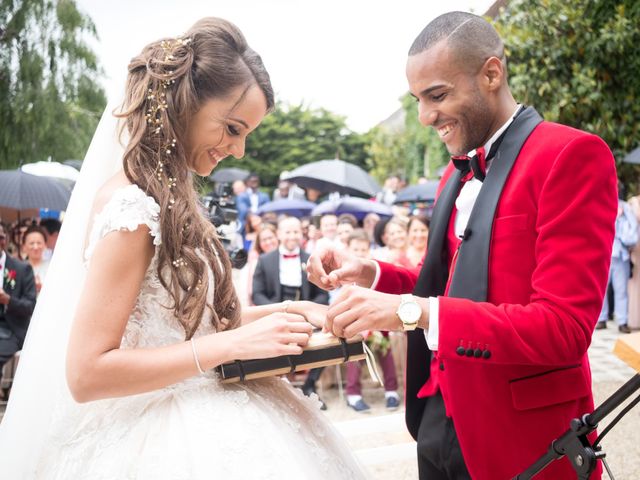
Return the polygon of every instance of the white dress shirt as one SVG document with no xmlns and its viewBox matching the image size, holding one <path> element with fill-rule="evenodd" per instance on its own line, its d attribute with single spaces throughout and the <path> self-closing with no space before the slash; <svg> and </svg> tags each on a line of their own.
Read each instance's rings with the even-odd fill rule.
<svg viewBox="0 0 640 480">
<path fill-rule="evenodd" d="M 302 286 L 302 268 L 299 248 L 297 248 L 290 252 L 280 245 L 279 250 L 280 255 L 279 264 L 279 276 L 280 284 L 286 286 L 298 288 Z M 284 254 L 297 254 L 297 258 L 283 258 Z"/>
<path fill-rule="evenodd" d="M 4 269 L 6 261 L 6 253 L 2 250 L 0 250 L 0 288 L 3 288 L 4 276 Z"/>
<path fill-rule="evenodd" d="M 248 189 L 248 194 L 250 202 L 250 210 L 251 212 L 256 213 L 259 207 L 259 199 L 257 191 L 251 190 L 253 189 Z"/>
</svg>

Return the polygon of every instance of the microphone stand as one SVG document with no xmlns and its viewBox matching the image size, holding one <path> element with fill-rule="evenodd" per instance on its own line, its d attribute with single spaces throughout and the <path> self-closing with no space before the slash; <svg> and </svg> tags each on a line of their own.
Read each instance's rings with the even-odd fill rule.
<svg viewBox="0 0 640 480">
<path fill-rule="evenodd" d="M 610 477 L 613 477 L 604 459 L 606 455 L 599 445 L 602 439 L 624 415 L 640 402 L 640 395 L 626 406 L 602 432 L 592 445 L 586 436 L 597 428 L 599 422 L 619 406 L 628 398 L 640 389 L 640 374 L 636 374 L 613 394 L 599 407 L 593 413 L 584 415 L 580 418 L 573 419 L 570 423 L 570 427 L 562 436 L 551 443 L 547 453 L 542 456 L 526 470 L 511 480 L 530 480 L 552 462 L 561 458 L 567 456 L 576 473 L 579 480 L 588 480 L 595 468 L 598 460 L 602 460 Z"/>
</svg>

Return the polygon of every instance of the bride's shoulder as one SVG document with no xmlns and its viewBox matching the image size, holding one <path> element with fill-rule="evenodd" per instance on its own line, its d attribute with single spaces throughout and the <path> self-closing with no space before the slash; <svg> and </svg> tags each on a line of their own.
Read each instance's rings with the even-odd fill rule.
<svg viewBox="0 0 640 480">
<path fill-rule="evenodd" d="M 144 231 L 151 235 L 154 245 L 161 244 L 160 235 L 159 216 L 160 208 L 156 201 L 136 185 L 129 182 L 122 172 L 120 172 L 103 184 L 96 193 L 92 208 L 89 236 L 87 243 L 87 256 L 91 254 L 92 249 L 99 240 L 111 232 L 118 231 L 126 231 L 133 232 L 138 231 L 140 227 L 144 226 Z"/>
</svg>

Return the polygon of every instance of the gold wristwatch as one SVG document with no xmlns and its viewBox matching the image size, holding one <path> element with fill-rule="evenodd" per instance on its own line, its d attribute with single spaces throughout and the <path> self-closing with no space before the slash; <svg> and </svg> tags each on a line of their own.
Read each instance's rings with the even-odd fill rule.
<svg viewBox="0 0 640 480">
<path fill-rule="evenodd" d="M 417 326 L 422 313 L 422 307 L 416 300 L 412 294 L 400 294 L 401 301 L 396 311 L 396 314 L 401 321 L 404 331 L 414 330 Z"/>
</svg>

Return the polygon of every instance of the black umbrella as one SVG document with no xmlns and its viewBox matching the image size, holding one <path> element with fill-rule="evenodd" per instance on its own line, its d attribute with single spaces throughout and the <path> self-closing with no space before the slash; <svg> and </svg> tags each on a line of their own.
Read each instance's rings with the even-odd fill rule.
<svg viewBox="0 0 640 480">
<path fill-rule="evenodd" d="M 435 200 L 436 193 L 439 182 L 437 181 L 428 181 L 425 183 L 408 186 L 398 192 L 394 201 L 394 204 L 408 202 L 427 202 Z"/>
<path fill-rule="evenodd" d="M 0 172 L 0 206 L 16 210 L 47 208 L 51 210 L 64 211 L 67 207 L 71 192 L 56 180 L 49 177 L 44 177 L 28 174 L 20 170 L 4 170 Z"/>
<path fill-rule="evenodd" d="M 295 169 L 287 176 L 287 180 L 305 188 L 312 188 L 318 190 L 322 193 L 338 192 L 344 195 L 358 195 L 375 196 L 380 190 L 379 185 L 368 173 L 358 166 L 338 159 L 332 160 L 323 160 L 306 164 Z"/>
<path fill-rule="evenodd" d="M 630 152 L 629 154 L 624 157 L 623 162 L 633 164 L 640 164 L 640 147 L 638 147 Z"/>
<path fill-rule="evenodd" d="M 232 183 L 238 180 L 242 180 L 243 181 L 249 176 L 250 172 L 246 170 L 238 168 L 231 167 L 229 168 L 224 168 L 215 170 L 209 177 L 209 180 L 213 182 L 224 183 Z"/>
</svg>

